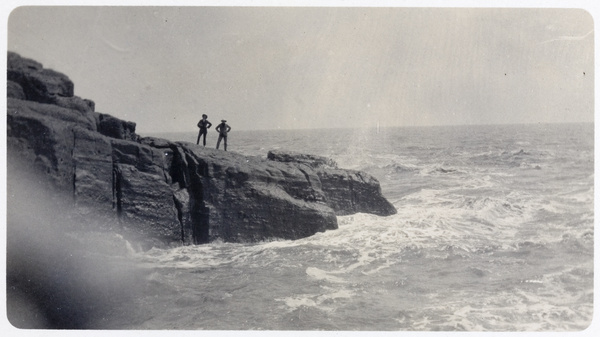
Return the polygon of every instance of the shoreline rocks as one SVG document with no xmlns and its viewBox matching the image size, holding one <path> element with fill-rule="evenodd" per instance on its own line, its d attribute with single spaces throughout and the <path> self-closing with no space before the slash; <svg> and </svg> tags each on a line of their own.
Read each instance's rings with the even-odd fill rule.
<svg viewBox="0 0 600 337">
<path fill-rule="evenodd" d="M 44 68 L 39 63 L 9 52 L 8 60 L 7 143 L 9 161 L 23 162 L 26 170 L 31 170 L 61 193 L 73 196 L 73 211 L 85 217 L 101 217 L 109 230 L 141 243 L 143 247 L 206 243 L 215 240 L 230 242 L 252 242 L 274 238 L 296 239 L 337 228 L 336 216 L 361 212 L 383 215 L 395 214 L 396 210 L 382 195 L 378 180 L 364 172 L 340 169 L 331 159 L 305 154 L 271 151 L 266 158 L 248 157 L 236 153 L 209 149 L 186 142 L 176 142 L 150 137 L 143 138 L 135 133 L 135 123 L 121 120 L 111 115 L 94 111 L 95 105 L 92 101 L 74 96 L 74 85 L 66 75 Z"/>
</svg>

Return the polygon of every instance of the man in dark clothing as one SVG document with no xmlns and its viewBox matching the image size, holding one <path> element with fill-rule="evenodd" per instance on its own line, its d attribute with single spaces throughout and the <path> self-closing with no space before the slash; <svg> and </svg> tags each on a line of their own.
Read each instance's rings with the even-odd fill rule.
<svg viewBox="0 0 600 337">
<path fill-rule="evenodd" d="M 222 120 L 220 124 L 217 126 L 215 130 L 219 133 L 219 137 L 217 142 L 216 149 L 219 149 L 219 147 L 221 140 L 224 140 L 224 150 L 227 151 L 227 135 L 231 128 L 230 126 L 226 124 L 226 120 Z"/>
<path fill-rule="evenodd" d="M 203 141 L 203 145 L 206 146 L 206 139 L 207 131 L 212 125 L 207 119 L 207 115 L 203 113 L 202 118 L 198 123 L 197 126 L 200 128 L 197 140 L 197 144 L 199 144 L 200 139 L 202 135 L 204 136 Z"/>
</svg>

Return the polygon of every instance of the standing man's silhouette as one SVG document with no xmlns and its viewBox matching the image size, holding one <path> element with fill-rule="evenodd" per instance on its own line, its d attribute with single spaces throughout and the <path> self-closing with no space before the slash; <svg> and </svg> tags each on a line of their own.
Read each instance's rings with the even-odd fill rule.
<svg viewBox="0 0 600 337">
<path fill-rule="evenodd" d="M 227 151 L 227 137 L 228 133 L 231 129 L 231 127 L 230 126 L 226 124 L 226 120 L 222 120 L 220 124 L 214 129 L 218 132 L 219 132 L 219 137 L 217 142 L 216 149 L 219 149 L 219 146 L 222 139 L 224 142 L 224 150 Z"/>
<path fill-rule="evenodd" d="M 199 144 L 200 139 L 203 135 L 204 136 L 203 141 L 203 145 L 206 146 L 206 139 L 207 131 L 212 125 L 207 119 L 207 115 L 203 113 L 202 118 L 198 123 L 197 126 L 200 128 L 197 140 L 197 144 Z"/>
</svg>

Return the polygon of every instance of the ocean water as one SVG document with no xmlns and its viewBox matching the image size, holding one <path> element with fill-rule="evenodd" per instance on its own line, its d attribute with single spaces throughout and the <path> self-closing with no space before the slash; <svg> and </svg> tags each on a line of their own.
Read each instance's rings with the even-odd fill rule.
<svg viewBox="0 0 600 337">
<path fill-rule="evenodd" d="M 363 214 L 338 217 L 339 228 L 295 241 L 273 240 L 251 244 L 214 243 L 132 253 L 136 268 L 143 270 L 142 291 L 131 305 L 130 317 L 115 327 L 129 329 L 285 330 L 470 331 L 578 331 L 588 328 L 593 318 L 594 168 L 594 124 L 552 124 L 541 125 L 464 126 L 276 131 L 231 131 L 227 150 L 264 157 L 269 149 L 282 149 L 327 156 L 337 161 L 340 167 L 366 171 L 379 179 L 384 194 L 399 211 L 396 215 L 385 217 Z M 195 142 L 196 133 L 158 135 L 174 140 Z M 209 133 L 208 146 L 215 146 L 217 136 Z"/>
</svg>

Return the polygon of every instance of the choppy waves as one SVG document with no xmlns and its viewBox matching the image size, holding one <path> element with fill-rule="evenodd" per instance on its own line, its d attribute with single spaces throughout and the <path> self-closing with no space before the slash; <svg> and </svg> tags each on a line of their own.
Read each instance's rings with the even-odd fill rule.
<svg viewBox="0 0 600 337">
<path fill-rule="evenodd" d="M 549 136 L 545 128 L 507 127 L 498 130 L 442 130 L 446 138 L 439 139 L 440 130 L 404 130 L 387 137 L 389 147 L 382 149 L 374 136 L 330 133 L 327 150 L 298 136 L 285 143 L 293 151 L 295 143 L 306 152 L 331 156 L 343 167 L 365 170 L 378 178 L 387 197 L 396 207 L 399 213 L 388 217 L 360 214 L 338 217 L 339 229 L 294 241 L 273 240 L 254 244 L 235 244 L 216 242 L 207 245 L 150 251 L 137 256 L 141 266 L 149 270 L 148 283 L 153 292 L 143 303 L 147 307 L 170 307 L 166 313 L 157 309 L 141 327 L 160 328 L 174 319 L 187 329 L 363 330 L 574 331 L 585 329 L 591 321 L 593 310 L 593 140 L 593 128 L 578 132 L 558 128 Z M 571 142 L 561 142 L 560 135 L 567 135 Z M 580 137 L 574 142 L 573 133 Z"/>
</svg>

